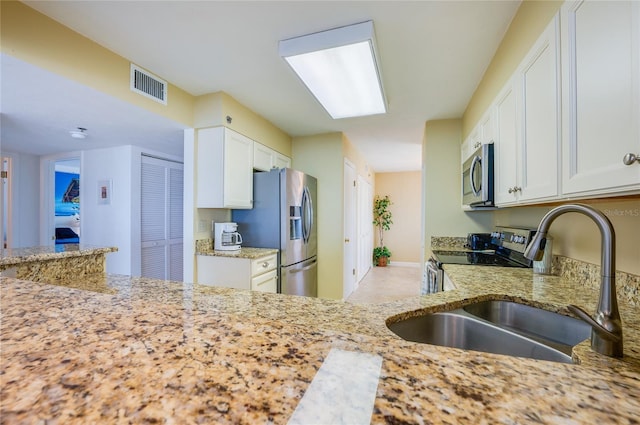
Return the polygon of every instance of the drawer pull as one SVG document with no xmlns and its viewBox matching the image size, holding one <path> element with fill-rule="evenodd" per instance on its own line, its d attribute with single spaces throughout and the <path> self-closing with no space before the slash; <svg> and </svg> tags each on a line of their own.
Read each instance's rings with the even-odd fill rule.
<svg viewBox="0 0 640 425">
<path fill-rule="evenodd" d="M 263 268 L 267 268 L 269 265 L 269 263 L 267 262 L 263 262 L 262 265 Z"/>
</svg>

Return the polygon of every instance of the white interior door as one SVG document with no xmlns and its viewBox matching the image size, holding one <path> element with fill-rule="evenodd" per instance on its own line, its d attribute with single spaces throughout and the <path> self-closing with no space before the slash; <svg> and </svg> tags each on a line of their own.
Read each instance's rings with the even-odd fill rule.
<svg viewBox="0 0 640 425">
<path fill-rule="evenodd" d="M 343 298 L 347 298 L 353 291 L 357 284 L 356 262 L 357 248 L 356 217 L 357 219 L 357 193 L 356 191 L 357 177 L 355 166 L 345 158 L 344 165 L 344 232 L 343 267 Z"/>
<path fill-rule="evenodd" d="M 159 279 L 166 279 L 182 281 L 183 277 L 183 177 L 183 165 L 175 162 L 143 156 L 141 167 L 141 276 Z"/>
<path fill-rule="evenodd" d="M 373 192 L 371 184 L 363 177 L 359 175 L 357 186 L 357 209 L 358 213 L 357 228 L 358 235 L 357 252 L 357 282 L 360 282 L 370 269 L 372 263 L 371 258 L 373 247 L 373 233 L 372 229 L 373 215 L 372 209 L 373 201 Z"/>
<path fill-rule="evenodd" d="M 5 248 L 13 247 L 12 243 L 11 202 L 11 158 L 7 157 L 1 157 L 1 167 L 0 201 L 2 206 L 0 208 L 0 215 L 2 223 L 3 233 L 2 247 Z"/>
</svg>

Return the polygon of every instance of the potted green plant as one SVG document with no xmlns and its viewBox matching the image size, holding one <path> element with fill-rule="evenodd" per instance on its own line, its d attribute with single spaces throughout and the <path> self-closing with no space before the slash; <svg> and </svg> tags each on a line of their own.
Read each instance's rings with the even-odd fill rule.
<svg viewBox="0 0 640 425">
<path fill-rule="evenodd" d="M 374 264 L 381 266 L 386 266 L 392 253 L 389 250 L 384 244 L 383 238 L 385 230 L 390 230 L 390 225 L 393 224 L 392 218 L 392 214 L 389 210 L 389 207 L 393 204 L 388 195 L 384 197 L 376 197 L 374 201 L 373 218 L 374 216 L 373 224 L 378 228 L 379 236 L 379 247 L 374 248 L 373 255 Z"/>
<path fill-rule="evenodd" d="M 373 257 L 374 263 L 378 266 L 385 267 L 388 263 L 388 259 L 391 255 L 391 253 L 387 247 L 383 246 L 384 247 L 375 247 L 373 251 Z"/>
</svg>

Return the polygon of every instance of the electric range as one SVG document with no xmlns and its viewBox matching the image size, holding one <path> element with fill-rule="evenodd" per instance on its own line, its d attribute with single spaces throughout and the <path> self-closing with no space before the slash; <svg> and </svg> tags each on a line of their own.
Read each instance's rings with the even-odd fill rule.
<svg viewBox="0 0 640 425">
<path fill-rule="evenodd" d="M 452 264 L 486 266 L 532 268 L 532 261 L 524 257 L 523 253 L 532 237 L 535 233 L 535 229 L 498 226 L 490 235 L 490 242 L 487 247 L 489 249 L 477 250 L 433 250 L 431 257 L 426 264 L 422 290 L 423 294 L 436 292 L 444 290 L 444 282 L 443 264 Z"/>
</svg>

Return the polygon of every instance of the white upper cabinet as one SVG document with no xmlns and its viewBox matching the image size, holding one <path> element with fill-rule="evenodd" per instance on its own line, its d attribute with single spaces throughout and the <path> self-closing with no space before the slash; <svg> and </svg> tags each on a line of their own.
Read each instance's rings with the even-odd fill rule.
<svg viewBox="0 0 640 425">
<path fill-rule="evenodd" d="M 522 96 L 520 136 L 518 146 L 518 181 L 515 193 L 520 201 L 542 200 L 557 197 L 559 193 L 559 174 L 560 126 L 559 122 L 560 82 L 558 24 L 558 18 L 554 17 L 551 22 L 525 58 L 518 73 Z"/>
<path fill-rule="evenodd" d="M 252 208 L 253 182 L 253 169 L 254 141 L 234 131 L 224 127 L 217 127 L 198 130 L 197 153 L 196 165 L 197 169 L 197 208 L 227 208 L 248 209 Z"/>
<path fill-rule="evenodd" d="M 495 119 L 495 200 L 497 205 L 502 206 L 557 198 L 559 190 L 558 180 L 560 139 L 559 124 L 559 94 L 558 21 L 555 17 L 524 58 L 515 74 L 499 95 L 493 107 Z"/>
<path fill-rule="evenodd" d="M 496 134 L 494 110 L 493 108 L 490 108 L 480 121 L 479 126 L 479 131 L 478 137 L 480 144 L 477 145 L 476 149 L 480 147 L 481 144 L 490 144 L 494 143 Z"/>
<path fill-rule="evenodd" d="M 516 160 L 517 156 L 518 128 L 517 116 L 518 110 L 517 92 L 514 88 L 514 81 L 512 80 L 505 85 L 500 93 L 493 108 L 495 116 L 496 130 L 494 148 L 494 189 L 495 203 L 498 205 L 508 205 L 516 202 L 516 196 L 514 192 L 517 185 L 517 165 Z"/>
<path fill-rule="evenodd" d="M 271 169 L 272 164 L 273 150 L 259 143 L 254 143 L 254 150 L 253 152 L 254 158 L 253 169 L 261 171 L 267 171 Z"/>
<path fill-rule="evenodd" d="M 277 169 L 286 168 L 290 168 L 291 166 L 291 159 L 288 157 L 279 153 L 280 152 L 275 152 L 275 155 L 273 160 L 274 162 L 272 168 L 279 168 Z"/>
<path fill-rule="evenodd" d="M 291 162 L 290 158 L 272 149 L 257 142 L 254 142 L 254 158 L 253 169 L 261 171 L 268 171 L 275 168 L 289 168 Z"/>
<path fill-rule="evenodd" d="M 563 91 L 563 120 L 562 131 L 563 141 L 562 190 L 563 194 L 575 196 L 637 192 L 640 188 L 640 162 L 624 166 L 623 157 L 629 153 L 640 155 L 640 2 L 634 1 L 569 1 L 561 7 Z"/>
</svg>

